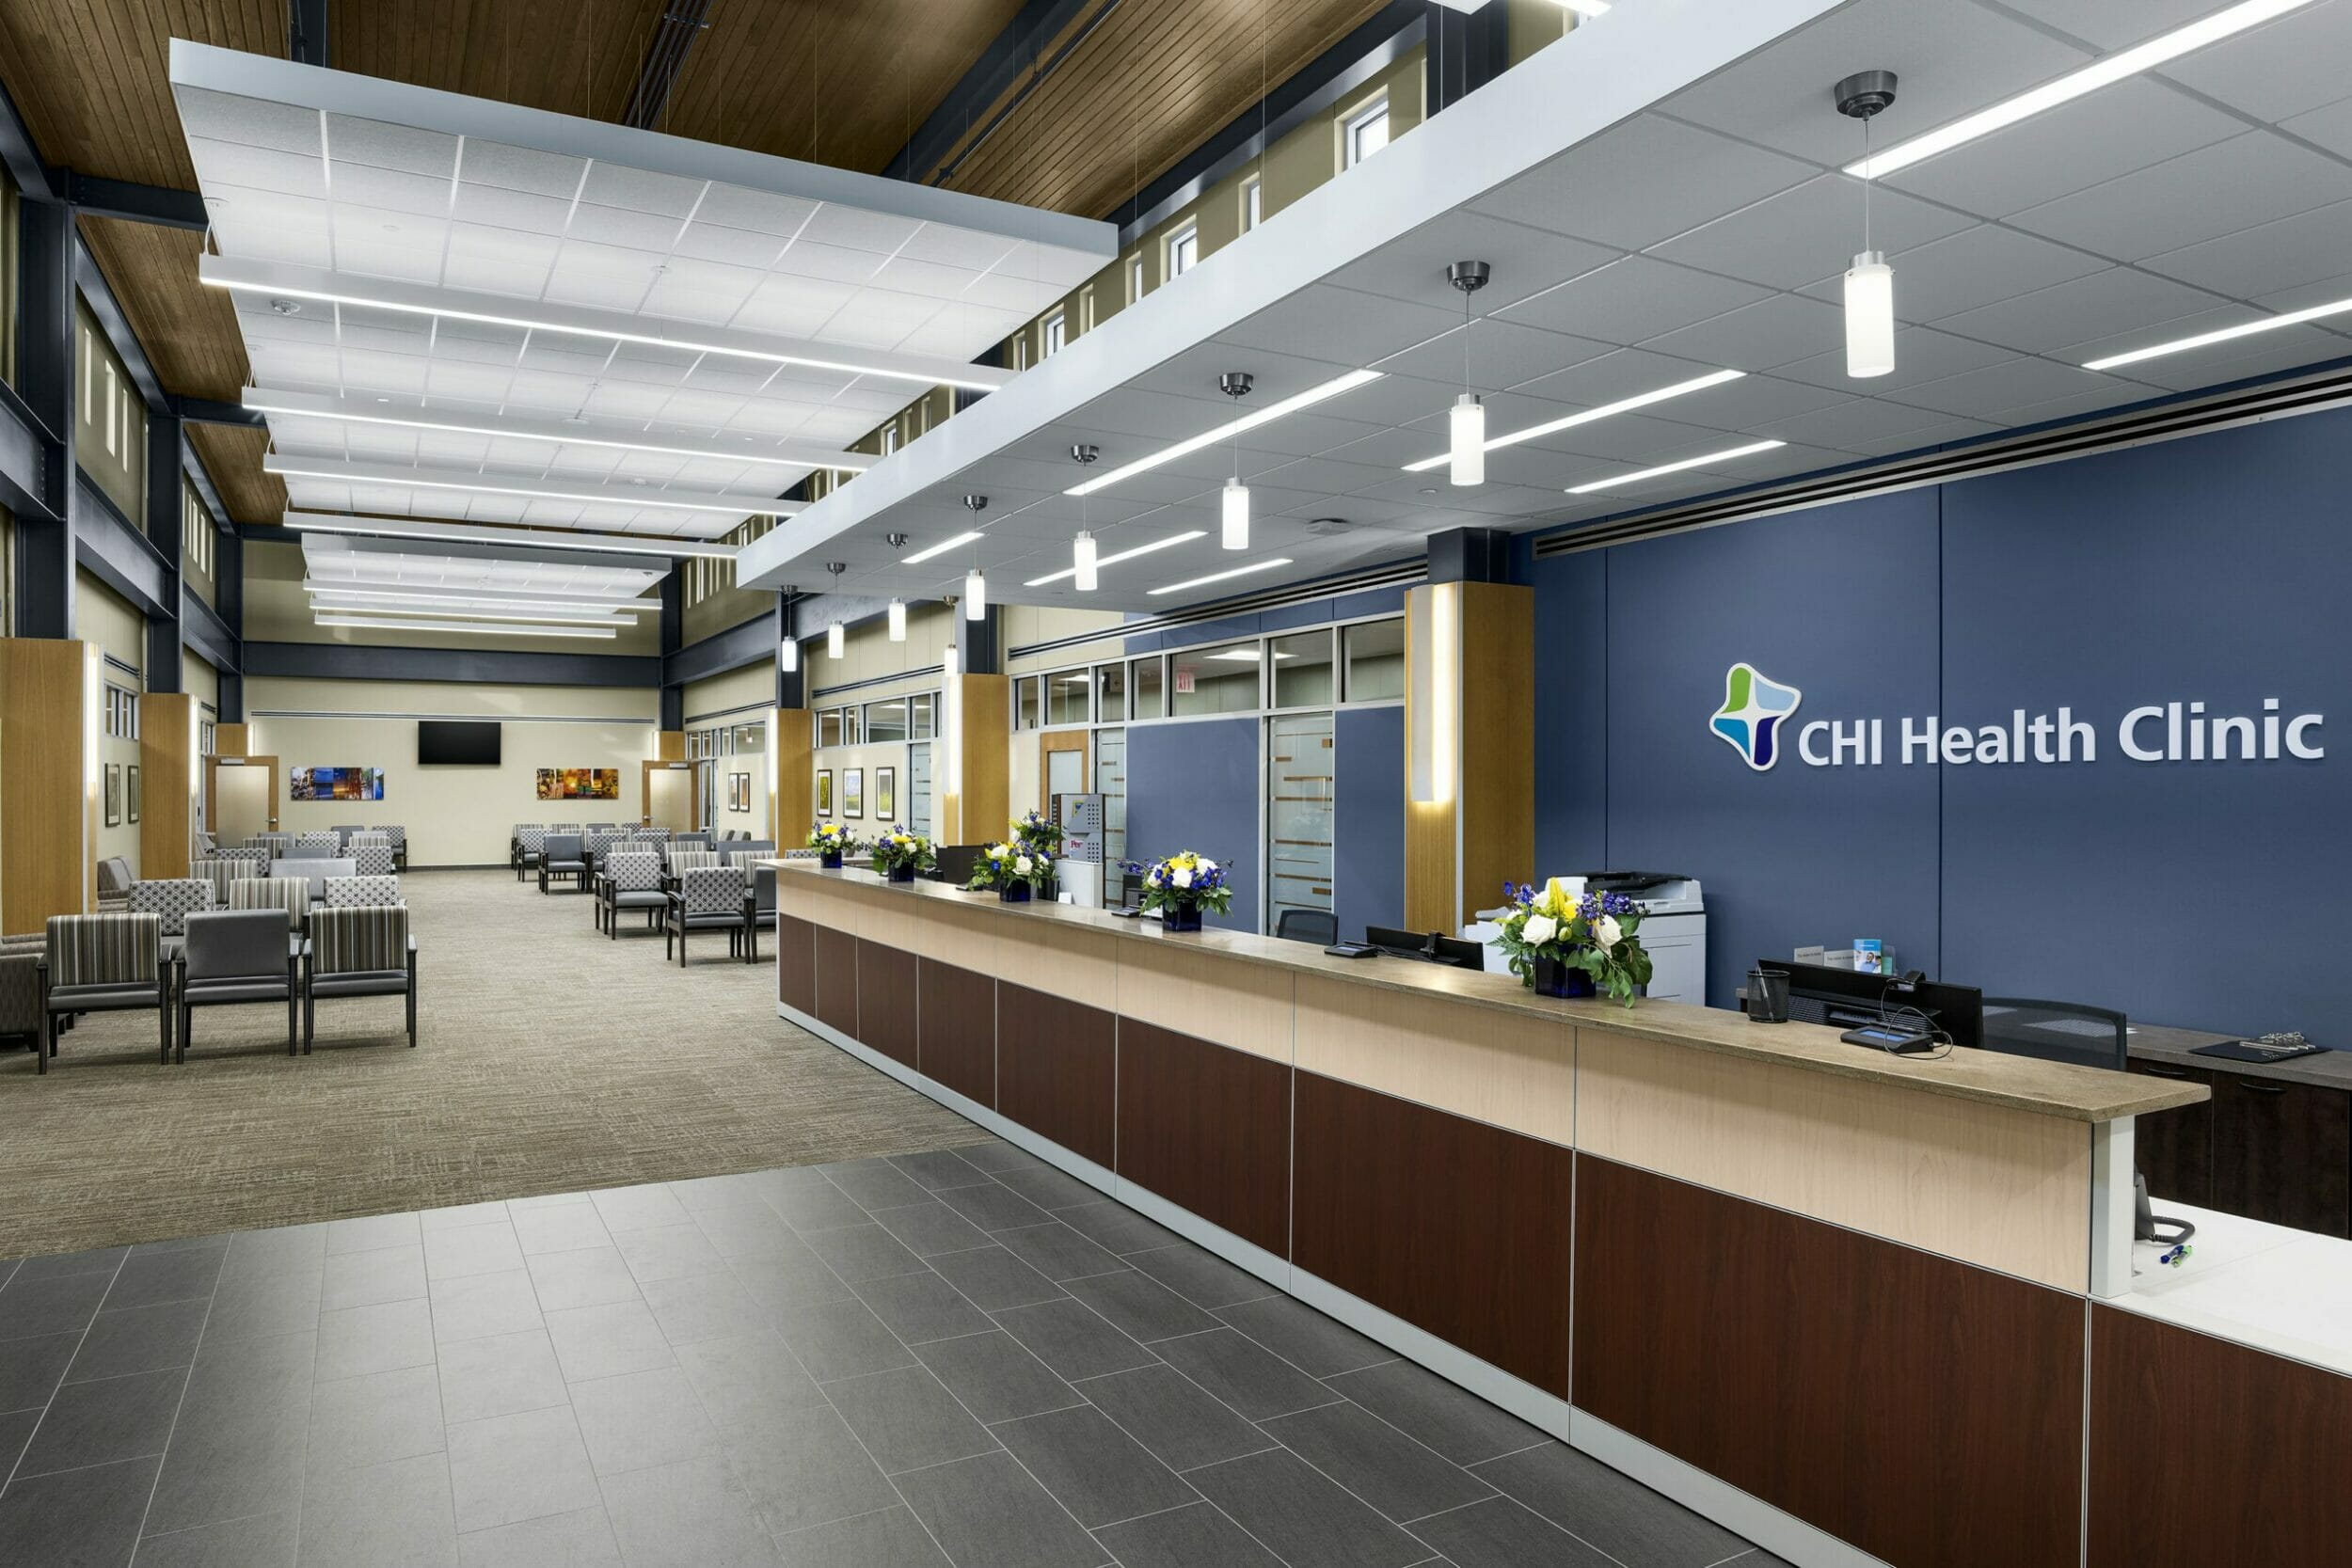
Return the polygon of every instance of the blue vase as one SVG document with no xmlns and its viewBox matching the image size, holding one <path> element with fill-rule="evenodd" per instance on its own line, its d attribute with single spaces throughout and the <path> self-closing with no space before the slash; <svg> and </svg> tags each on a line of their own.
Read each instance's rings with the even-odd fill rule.
<svg viewBox="0 0 2352 1568">
<path fill-rule="evenodd" d="M 1000 900 L 1008 904 L 1031 902 L 1032 891 L 1026 882 L 1008 883 L 1000 889 Z"/>
<path fill-rule="evenodd" d="M 887 873 L 887 881 L 894 883 L 912 883 L 915 879 L 915 866 L 909 863 L 892 866 Z"/>
<path fill-rule="evenodd" d="M 1539 994 L 1564 999 L 1595 997 L 1597 993 L 1592 976 L 1585 971 L 1556 958 L 1538 957 L 1534 961 L 1532 973 L 1528 977 L 1528 985 Z"/>
<path fill-rule="evenodd" d="M 1200 907 L 1197 900 L 1183 899 L 1163 907 L 1162 923 L 1164 930 L 1181 932 L 1196 932 L 1201 929 L 1202 924 Z"/>
<path fill-rule="evenodd" d="M 822 869 L 836 870 L 843 868 L 843 855 L 836 851 L 824 851 L 819 853 L 819 864 Z"/>
</svg>

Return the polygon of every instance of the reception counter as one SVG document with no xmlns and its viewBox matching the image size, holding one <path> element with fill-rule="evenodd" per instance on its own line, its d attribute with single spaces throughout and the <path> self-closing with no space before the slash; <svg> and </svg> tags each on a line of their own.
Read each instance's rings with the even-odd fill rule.
<svg viewBox="0 0 2352 1568">
<path fill-rule="evenodd" d="M 1342 1321 L 1800 1564 L 2068 1565 L 2089 1562 L 2205 1562 L 2193 1523 L 2152 1539 L 2131 1509 L 2146 1499 L 2098 1423 L 2151 1420 L 2137 1388 L 2085 1402 L 2104 1320 L 2158 1326 L 2099 1303 L 2133 1291 L 2130 1195 L 2134 1118 L 2202 1101 L 2203 1086 L 1969 1051 L 1936 1060 L 1892 1057 L 1842 1044 L 1834 1031 L 1662 1003 L 1627 1008 L 1533 996 L 1509 978 L 1396 960 L 1338 960 L 1311 946 L 1216 930 L 1189 934 L 1064 905 L 1010 905 L 934 883 L 905 884 L 778 862 L 778 1013 Z M 2150 1342 L 2113 1370 L 2129 1378 L 2178 1347 Z"/>
</svg>

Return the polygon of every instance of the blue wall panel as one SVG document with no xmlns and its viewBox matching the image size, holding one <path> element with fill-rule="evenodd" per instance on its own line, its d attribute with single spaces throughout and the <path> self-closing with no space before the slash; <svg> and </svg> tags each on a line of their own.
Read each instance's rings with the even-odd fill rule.
<svg viewBox="0 0 2352 1568">
<path fill-rule="evenodd" d="M 1534 769 L 1541 799 L 1535 823 L 1536 863 L 1521 872 L 1528 880 L 1608 867 L 1607 757 L 1609 699 L 1607 592 L 1608 551 L 1591 551 L 1532 562 L 1530 579 L 1535 586 Z M 1471 910 L 1492 907 L 1493 899 L 1474 889 L 1468 904 Z"/>
<path fill-rule="evenodd" d="M 1251 718 L 1129 725 L 1127 729 L 1127 841 L 1129 857 L 1141 861 L 1188 849 L 1210 855 L 1230 868 L 1235 894 L 1230 916 L 1216 923 L 1254 931 L 1257 924 L 1262 866 L 1259 862 L 1260 720 Z"/>
<path fill-rule="evenodd" d="M 1359 938 L 1368 924 L 1401 927 L 1404 913 L 1405 725 L 1402 706 L 1339 710 L 1335 716 L 1334 763 L 1336 782 L 1334 910 L 1343 937 Z"/>
</svg>

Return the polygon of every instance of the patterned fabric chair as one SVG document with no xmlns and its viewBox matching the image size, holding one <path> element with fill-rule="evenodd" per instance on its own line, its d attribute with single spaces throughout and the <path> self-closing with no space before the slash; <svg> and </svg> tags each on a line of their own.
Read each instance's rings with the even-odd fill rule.
<svg viewBox="0 0 2352 1568">
<path fill-rule="evenodd" d="M 177 1061 L 184 1063 L 192 1034 L 193 1009 L 199 1006 L 283 1001 L 287 1004 L 287 1054 L 295 1053 L 299 1021 L 298 953 L 275 910 L 214 911 L 191 915 L 177 968 L 179 1021 Z"/>
<path fill-rule="evenodd" d="M 632 836 L 640 841 L 660 844 L 666 844 L 672 836 L 672 831 L 664 827 L 641 826 L 633 830 Z"/>
<path fill-rule="evenodd" d="M 354 862 L 357 875 L 363 877 L 388 877 L 395 874 L 398 864 L 397 855 L 389 845 L 354 844 L 349 856 Z"/>
<path fill-rule="evenodd" d="M 130 912 L 156 914 L 161 920 L 161 934 L 167 945 L 176 945 L 184 929 L 184 923 L 188 915 L 214 908 L 212 881 L 192 877 L 185 879 L 141 880 L 132 883 L 127 904 Z"/>
<path fill-rule="evenodd" d="M 549 830 L 527 826 L 516 829 L 514 863 L 518 882 L 533 872 L 544 858 L 546 841 Z"/>
<path fill-rule="evenodd" d="M 266 847 L 239 847 L 218 848 L 212 858 L 229 863 L 241 863 L 256 868 L 251 875 L 264 875 L 272 858 Z"/>
<path fill-rule="evenodd" d="M 234 879 L 229 884 L 228 907 L 233 911 L 266 909 L 280 911 L 290 931 L 299 932 L 306 925 L 310 911 L 310 886 L 306 878 L 246 878 Z"/>
<path fill-rule="evenodd" d="M 303 971 L 303 1052 L 309 1053 L 315 1037 L 315 1007 L 320 999 L 405 995 L 407 1041 L 412 1050 L 417 1045 L 417 948 L 408 927 L 408 911 L 401 905 L 373 905 L 362 907 L 320 909 L 311 913 L 311 940 Z"/>
<path fill-rule="evenodd" d="M 680 967 L 687 966 L 687 934 L 696 930 L 727 930 L 731 951 L 739 948 L 743 930 L 744 876 L 740 868 L 713 866 L 687 868 L 669 896 L 664 917 L 665 962 L 674 940 Z"/>
<path fill-rule="evenodd" d="M 324 903 L 329 909 L 377 907 L 404 904 L 397 876 L 359 874 L 352 876 L 328 879 L 325 886 Z"/>
<path fill-rule="evenodd" d="M 109 857 L 99 862 L 96 868 L 97 895 L 101 910 L 127 908 L 130 891 L 135 879 L 125 858 Z"/>
<path fill-rule="evenodd" d="M 617 824 L 610 822 L 596 823 L 593 822 L 586 824 L 585 832 L 592 833 L 611 833 L 616 832 Z"/>
<path fill-rule="evenodd" d="M 576 892 L 586 892 L 589 863 L 585 857 L 583 835 L 577 832 L 560 832 L 551 830 L 547 835 L 538 866 L 538 887 L 543 895 L 548 893 L 550 879 L 570 878 Z"/>
<path fill-rule="evenodd" d="M 396 870 L 405 872 L 407 860 L 407 843 L 405 826 L 389 824 L 385 830 L 394 853 Z"/>
<path fill-rule="evenodd" d="M 162 959 L 162 918 L 149 911 L 51 916 L 46 925 L 44 950 L 40 966 L 43 1039 L 37 1055 L 40 1074 L 56 1050 L 59 1020 L 68 1015 L 87 1012 L 154 1008 L 159 1015 L 160 1062 L 170 1062 L 172 1041 L 168 979 Z"/>
<path fill-rule="evenodd" d="M 651 850 L 615 850 L 608 856 L 603 873 L 596 879 L 598 928 L 606 930 L 610 939 L 617 940 L 617 911 L 626 909 L 644 911 L 648 927 L 660 917 L 669 903 L 663 888 L 660 857 Z"/>
<path fill-rule="evenodd" d="M 743 908 L 743 955 L 746 964 L 758 962 L 757 933 L 761 928 L 775 929 L 777 920 L 776 887 L 777 869 L 772 866 L 747 866 L 751 880 L 745 890 Z"/>
<path fill-rule="evenodd" d="M 303 860 L 342 858 L 342 852 L 336 845 L 314 841 L 299 842 L 287 846 L 279 858 L 279 862 Z"/>
<path fill-rule="evenodd" d="M 340 851 L 347 848 L 352 835 L 367 830 L 365 824 L 336 824 L 329 830 L 337 835 L 337 847 Z"/>
<path fill-rule="evenodd" d="M 582 831 L 580 823 L 550 823 L 548 828 L 548 832 L 551 833 L 579 833 Z"/>
<path fill-rule="evenodd" d="M 600 871 L 606 858 L 614 847 L 628 843 L 624 835 L 609 829 L 599 830 L 592 827 L 583 835 L 583 859 L 587 862 L 592 874 Z"/>
<path fill-rule="evenodd" d="M 294 840 L 294 847 L 325 851 L 328 857 L 341 856 L 342 841 L 340 830 L 326 830 L 302 832 Z"/>
<path fill-rule="evenodd" d="M 0 938 L 0 1038 L 14 1038 L 39 1049 L 44 1037 L 40 988 L 40 971 L 45 946 L 45 935 L 24 934 Z"/>
</svg>

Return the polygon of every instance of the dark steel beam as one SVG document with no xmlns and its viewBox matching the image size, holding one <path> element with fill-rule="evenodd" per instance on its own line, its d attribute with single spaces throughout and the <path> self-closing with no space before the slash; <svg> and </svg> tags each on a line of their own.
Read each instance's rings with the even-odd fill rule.
<svg viewBox="0 0 2352 1568">
<path fill-rule="evenodd" d="M 72 518 L 75 562 L 107 583 L 145 617 L 176 617 L 176 601 L 168 597 L 171 576 L 160 552 L 95 484 L 84 476 L 75 487 Z"/>
<path fill-rule="evenodd" d="M 289 0 L 288 10 L 289 28 L 288 57 L 298 63 L 325 67 L 330 64 L 327 0 Z"/>
<path fill-rule="evenodd" d="M 683 575 L 675 569 L 660 582 L 660 657 L 655 662 L 657 672 L 654 683 L 660 686 L 659 729 L 666 731 L 683 729 L 683 685 L 670 682 L 666 673 L 671 658 L 682 650 Z"/>
<path fill-rule="evenodd" d="M 183 501 L 185 439 L 182 421 L 168 415 L 152 415 L 148 421 L 146 458 L 147 488 L 147 539 L 164 564 L 164 579 L 157 596 L 163 609 L 147 616 L 146 690 L 178 693 L 185 689 L 182 668 L 183 629 L 188 599 L 183 577 L 185 512 Z"/>
<path fill-rule="evenodd" d="M 171 400 L 174 411 L 179 418 L 191 422 L 230 426 L 267 428 L 265 415 L 234 403 L 176 395 Z"/>
<path fill-rule="evenodd" d="M 195 651 L 224 676 L 238 671 L 240 660 L 236 641 L 222 618 L 194 594 L 183 598 L 183 640 L 185 646 Z"/>
<path fill-rule="evenodd" d="M 66 169 L 58 171 L 63 176 L 67 202 L 83 215 L 139 222 L 152 225 L 200 231 L 210 227 L 209 214 L 199 193 L 103 177 Z"/>
<path fill-rule="evenodd" d="M 778 638 L 776 611 L 771 610 L 724 629 L 663 657 L 663 687 L 683 689 L 687 684 L 774 657 Z"/>
<path fill-rule="evenodd" d="M 41 445 L 39 478 L 40 515 L 20 515 L 16 525 L 15 634 L 61 640 L 75 635 L 73 503 L 75 259 L 78 248 L 71 208 L 50 202 L 24 201 L 19 208 L 18 390 Z"/>
<path fill-rule="evenodd" d="M 988 605 L 979 620 L 969 619 L 960 606 L 955 608 L 954 635 L 962 673 L 970 674 L 993 674 L 1002 673 L 1000 643 L 1001 606 Z"/>
<path fill-rule="evenodd" d="M 1440 112 L 1502 73 L 1509 66 L 1508 7 L 1492 3 L 1468 14 L 1434 0 L 1426 0 L 1426 33 L 1428 48 L 1424 60 L 1425 103 L 1431 115 Z"/>
<path fill-rule="evenodd" d="M 666 7 L 649 42 L 629 102 L 622 117 L 623 124 L 639 129 L 654 129 L 660 119 L 688 55 L 700 33 L 707 28 L 712 0 L 674 0 Z"/>
<path fill-rule="evenodd" d="M 4 382 L 0 382 L 0 504 L 20 519 L 29 515 L 39 520 L 45 515 L 45 504 L 42 499 L 44 454 L 48 445 L 47 436 L 21 398 Z"/>
<path fill-rule="evenodd" d="M 244 676 L 647 689 L 659 683 L 661 661 L 650 656 L 589 655 L 498 650 L 439 649 L 337 643 L 246 641 L 241 648 Z"/>
<path fill-rule="evenodd" d="M 141 342 L 95 258 L 76 235 L 72 278 L 90 312 L 128 371 L 151 414 L 167 413 L 170 401 Z M 68 353 L 70 358 L 73 347 L 69 334 Z M 67 318 L 70 329 L 73 319 L 70 309 Z"/>
</svg>

